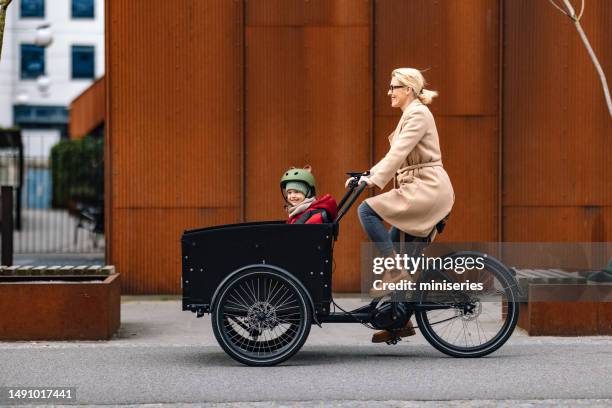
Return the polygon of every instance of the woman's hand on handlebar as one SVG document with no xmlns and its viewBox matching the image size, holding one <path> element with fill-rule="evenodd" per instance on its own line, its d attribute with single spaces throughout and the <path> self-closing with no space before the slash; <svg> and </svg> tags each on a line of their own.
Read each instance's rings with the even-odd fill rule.
<svg viewBox="0 0 612 408">
<path fill-rule="evenodd" d="M 360 184 L 364 181 L 367 185 L 370 188 L 374 186 L 374 184 L 369 178 L 365 176 L 361 176 L 359 180 L 358 184 Z M 351 177 L 347 179 L 345 183 L 345 188 L 348 188 L 350 183 L 355 179 L 352 177 Z"/>
<path fill-rule="evenodd" d="M 368 188 L 370 188 L 374 187 L 374 183 L 366 176 L 362 176 L 359 181 L 359 185 L 360 184 L 363 182 L 365 182 L 366 183 Z"/>
</svg>

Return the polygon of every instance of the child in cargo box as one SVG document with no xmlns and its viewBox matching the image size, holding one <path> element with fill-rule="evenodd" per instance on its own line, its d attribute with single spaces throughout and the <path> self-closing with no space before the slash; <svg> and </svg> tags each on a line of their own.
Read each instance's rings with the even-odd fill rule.
<svg viewBox="0 0 612 408">
<path fill-rule="evenodd" d="M 292 167 L 282 174 L 280 183 L 281 191 L 286 202 L 285 207 L 289 217 L 287 223 L 292 224 L 312 224 L 333 222 L 337 214 L 337 204 L 333 197 L 328 193 L 316 199 L 316 184 L 315 179 L 311 172 L 311 167 L 307 165 L 302 168 L 296 168 Z"/>
</svg>

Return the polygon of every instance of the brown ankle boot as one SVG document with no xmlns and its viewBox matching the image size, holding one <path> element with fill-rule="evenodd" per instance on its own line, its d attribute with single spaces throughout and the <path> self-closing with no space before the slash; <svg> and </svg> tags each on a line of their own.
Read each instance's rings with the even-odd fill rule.
<svg viewBox="0 0 612 408">
<path fill-rule="evenodd" d="M 411 336 L 416 334 L 413 326 L 409 319 L 404 327 L 398 330 L 394 331 L 385 330 L 379 331 L 373 334 L 372 339 L 372 343 L 381 343 L 386 342 L 392 340 L 397 337 L 406 337 Z"/>
</svg>

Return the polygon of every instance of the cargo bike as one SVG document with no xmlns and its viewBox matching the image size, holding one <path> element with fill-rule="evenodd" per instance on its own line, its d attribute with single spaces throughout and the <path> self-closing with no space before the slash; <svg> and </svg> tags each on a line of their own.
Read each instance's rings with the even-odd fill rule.
<svg viewBox="0 0 612 408">
<path fill-rule="evenodd" d="M 338 206 L 338 214 L 333 222 L 321 224 L 287 224 L 283 221 L 252 222 L 211 227 L 184 231 L 182 238 L 182 310 L 194 312 L 198 318 L 210 312 L 214 335 L 225 352 L 238 362 L 253 366 L 271 366 L 289 359 L 304 345 L 313 323 L 319 326 L 325 323 L 352 323 L 365 325 L 373 329 L 397 331 L 414 315 L 419 329 L 427 341 L 441 352 L 454 357 L 480 357 L 492 353 L 504 344 L 512 334 L 518 319 L 519 291 L 513 271 L 494 258 L 478 252 L 466 251 L 447 254 L 445 258 L 478 257 L 485 260 L 484 267 L 479 273 L 478 280 L 485 283 L 483 291 L 437 290 L 418 290 L 410 293 L 398 292 L 373 299 L 366 305 L 347 312 L 334 302 L 332 294 L 333 246 L 339 236 L 341 220 L 365 188 L 365 183 L 358 184 L 359 177 L 365 173 L 348 173 L 353 179 Z M 419 271 L 418 280 L 424 282 L 459 282 L 463 276 L 447 270 L 433 268 Z M 415 248 L 422 253 L 436 233 L 441 233 L 444 227 L 443 219 L 427 238 L 410 237 Z M 386 343 L 395 345 L 397 337 Z"/>
</svg>

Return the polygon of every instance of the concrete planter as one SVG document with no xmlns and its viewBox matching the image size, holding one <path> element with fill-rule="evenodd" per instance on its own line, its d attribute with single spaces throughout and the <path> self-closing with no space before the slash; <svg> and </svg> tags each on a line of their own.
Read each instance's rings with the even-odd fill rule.
<svg viewBox="0 0 612 408">
<path fill-rule="evenodd" d="M 528 302 L 521 303 L 518 326 L 526 330 L 530 336 L 573 336 L 596 335 L 612 335 L 612 285 L 562 284 L 529 284 L 528 289 Z"/>
<path fill-rule="evenodd" d="M 112 266 L 103 267 L 29 267 L 1 267 L 0 272 L 0 340 L 101 340 L 110 339 L 120 326 L 120 276 Z"/>
</svg>

